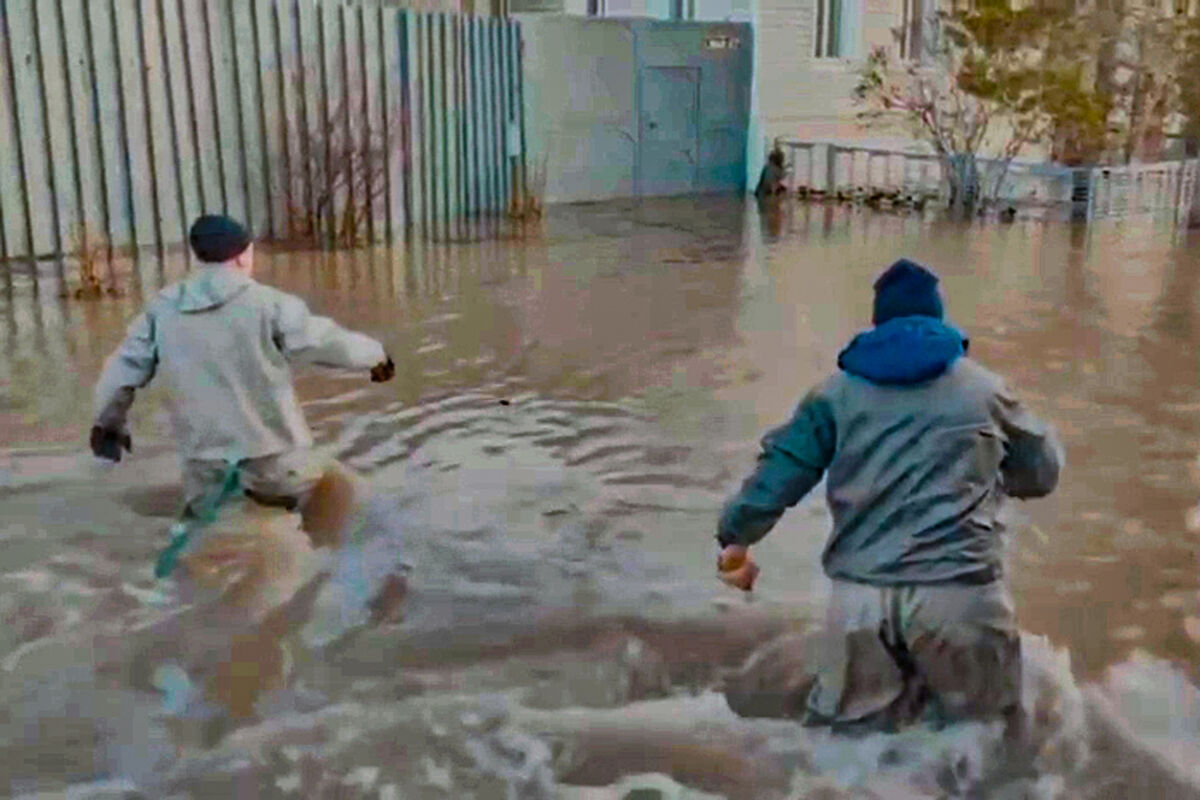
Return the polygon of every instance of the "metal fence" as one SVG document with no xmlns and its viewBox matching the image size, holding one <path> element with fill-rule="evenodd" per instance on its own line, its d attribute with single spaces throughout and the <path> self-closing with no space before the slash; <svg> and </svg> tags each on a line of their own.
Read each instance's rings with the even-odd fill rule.
<svg viewBox="0 0 1200 800">
<path fill-rule="evenodd" d="M 1111 167 L 1072 168 L 1053 164 L 1017 161 L 1007 165 L 996 159 L 978 159 L 980 189 L 988 196 L 1015 207 L 1054 210 L 1091 220 L 1146 215 L 1172 214 L 1177 220 L 1186 220 L 1196 199 L 1200 170 L 1200 161 L 1194 160 Z M 939 157 L 918 151 L 899 151 L 830 142 L 779 141 L 786 154 L 789 189 L 843 197 L 898 196 L 909 198 L 946 199 L 949 187 Z"/>
<path fill-rule="evenodd" d="M 261 235 L 285 238 L 296 223 L 297 207 L 311 208 L 320 197 L 335 220 L 352 206 L 363 208 L 363 239 L 373 242 L 452 234 L 463 220 L 502 213 L 523 183 L 520 30 L 514 21 L 388 8 L 379 0 L 339 3 L 308 0 L 0 0 L 0 261 L 58 257 L 73 251 L 80 233 L 90 231 L 114 248 L 166 248 L 184 242 L 189 221 L 203 212 L 222 212 L 245 220 Z"/>
</svg>

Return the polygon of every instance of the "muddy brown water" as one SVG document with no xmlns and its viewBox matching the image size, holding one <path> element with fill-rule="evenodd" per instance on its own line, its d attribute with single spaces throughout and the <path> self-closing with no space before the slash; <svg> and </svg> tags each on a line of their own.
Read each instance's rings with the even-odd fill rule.
<svg viewBox="0 0 1200 800">
<path fill-rule="evenodd" d="M 219 721 L 162 722 L 146 664 L 186 649 L 187 627 L 145 639 L 176 608 L 157 600 L 150 566 L 178 504 L 178 473 L 163 396 L 154 386 L 140 394 L 133 414 L 134 456 L 115 468 L 98 465 L 83 451 L 95 375 L 143 300 L 183 273 L 181 263 L 143 264 L 120 300 L 61 302 L 46 282 L 35 299 L 18 275 L 17 295 L 0 306 L 0 641 L 6 709 L 0 794 L 106 779 L 144 783 L 173 769 L 180 796 L 272 796 L 318 796 L 359 768 L 329 746 L 296 757 L 355 704 L 393 708 L 387 721 L 359 726 L 358 753 L 375 753 L 368 796 L 465 797 L 541 797 L 551 784 L 611 784 L 628 773 L 666 771 L 693 788 L 735 796 L 766 796 L 797 765 L 732 754 L 724 765 L 707 744 L 664 730 L 658 756 L 642 757 L 637 738 L 605 733 L 603 719 L 566 754 L 524 746 L 473 737 L 471 699 L 518 694 L 525 709 L 634 709 L 638 700 L 700 694 L 772 632 L 818 618 L 828 586 L 818 563 L 829 520 L 819 491 L 791 512 L 758 550 L 764 573 L 753 599 L 731 595 L 712 577 L 715 513 L 752 463 L 759 433 L 785 418 L 807 387 L 835 367 L 837 351 L 869 320 L 873 277 L 899 255 L 927 262 L 941 274 L 951 319 L 970 332 L 973 356 L 1007 377 L 1029 406 L 1058 425 L 1069 459 L 1056 496 L 1013 509 L 1010 573 L 1023 629 L 1067 650 L 1078 683 L 1102 681 L 1107 670 L 1148 654 L 1195 681 L 1200 672 L 1200 616 L 1193 508 L 1200 502 L 1200 249 L 1165 226 L 1139 220 L 1085 229 L 1050 223 L 968 226 L 803 204 L 764 214 L 735 200 L 688 200 L 557 208 L 526 238 L 338 253 L 259 254 L 259 280 L 302 295 L 315 310 L 379 337 L 396 359 L 397 380 L 378 387 L 361 375 L 301 370 L 296 380 L 319 443 L 368 475 L 403 523 L 409 557 L 418 564 L 404 624 L 363 633 L 294 665 L 309 694 L 291 692 L 241 732 Z M 279 735 L 249 770 L 229 742 Z M 403 758 L 388 757 L 384 730 L 419 730 Z M 459 767 L 488 760 L 509 765 L 469 781 Z M 1200 709 L 1175 709 L 1176 722 L 1191 732 Z M 531 716 L 522 731 L 554 727 Z"/>
</svg>

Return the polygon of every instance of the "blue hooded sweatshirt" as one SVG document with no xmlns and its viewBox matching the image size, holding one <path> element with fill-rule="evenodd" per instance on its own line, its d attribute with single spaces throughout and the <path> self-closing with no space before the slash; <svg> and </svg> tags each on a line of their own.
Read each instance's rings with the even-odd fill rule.
<svg viewBox="0 0 1200 800">
<path fill-rule="evenodd" d="M 1000 379 L 967 357 L 968 342 L 961 332 L 941 321 L 941 302 L 931 303 L 928 292 L 936 292 L 936 277 L 911 262 L 898 262 L 877 284 L 876 327 L 854 338 L 838 358 L 840 371 L 809 392 L 788 422 L 764 435 L 757 467 L 722 511 L 717 537 L 720 544 L 755 544 L 771 530 L 786 509 L 795 505 L 825 477 L 834 527 L 823 556 L 823 568 L 831 578 L 878 585 L 992 582 L 1000 577 L 1003 557 L 999 512 L 1004 497 L 1043 497 L 1056 487 L 1063 453 L 1051 429 L 1026 411 L 1007 390 Z M 911 292 L 907 302 L 889 294 L 898 283 Z"/>
</svg>

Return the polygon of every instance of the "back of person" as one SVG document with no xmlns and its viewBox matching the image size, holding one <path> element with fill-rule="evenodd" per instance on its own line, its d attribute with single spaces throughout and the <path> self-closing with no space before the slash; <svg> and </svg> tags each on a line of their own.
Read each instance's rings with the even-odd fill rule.
<svg viewBox="0 0 1200 800">
<path fill-rule="evenodd" d="M 133 452 L 127 417 L 136 392 L 156 378 L 167 385 L 181 459 L 184 502 L 180 518 L 154 569 L 157 577 L 166 579 L 179 565 L 183 584 L 216 589 L 217 603 L 234 607 L 260 625 L 258 642 L 277 648 L 283 631 L 276 623 L 297 594 L 308 600 L 315 581 L 307 581 L 313 548 L 332 550 L 335 594 L 328 613 L 350 621 L 396 619 L 407 588 L 399 527 L 373 497 L 366 482 L 338 463 L 317 455 L 291 380 L 290 362 L 363 370 L 374 383 L 392 379 L 396 368 L 380 342 L 312 313 L 301 299 L 253 281 L 253 244 L 249 232 L 230 218 L 204 215 L 193 224 L 189 238 L 200 265 L 189 278 L 164 290 L 131 322 L 125 340 L 107 362 L 95 389 L 96 418 L 89 441 L 96 456 L 120 462 L 122 449 Z M 251 670 L 234 681 L 243 700 L 258 696 L 268 672 Z M 252 703 L 238 701 L 235 713 L 245 713 Z"/>
<path fill-rule="evenodd" d="M 934 379 L 915 383 L 874 383 L 869 374 L 847 371 L 832 378 L 824 388 L 838 441 L 827 471 L 827 496 L 835 527 L 824 555 L 824 566 L 829 577 L 878 585 L 956 583 L 986 583 L 999 577 L 1002 563 L 1000 512 L 1004 496 L 1006 466 L 1006 445 L 1030 438 L 1045 439 L 1046 431 L 1018 410 L 998 377 L 965 356 L 946 366 L 946 371 Z M 1050 491 L 1057 464 L 1037 463 L 1029 486 L 1019 487 L 1026 495 Z M 853 363 L 854 346 L 842 358 L 849 370 L 865 368 Z M 918 338 L 923 321 L 906 322 Z M 893 349 L 903 348 L 904 336 L 898 337 Z"/>
<path fill-rule="evenodd" d="M 790 679 L 786 697 L 762 670 L 777 670 L 777 655 L 797 648 L 776 646 L 772 656 L 751 660 L 727 696 L 735 709 L 801 709 L 808 722 L 874 729 L 902 724 L 931 707 L 944 719 L 1003 715 L 1011 721 L 1019 708 L 1020 652 L 1015 610 L 1003 578 L 999 512 L 1006 497 L 1043 497 L 1056 487 L 1063 451 L 1050 428 L 1023 409 L 997 377 L 967 357 L 969 340 L 945 321 L 936 277 L 919 265 L 901 259 L 876 282 L 874 328 L 856 337 L 839 355 L 840 371 L 809 392 L 788 422 L 764 435 L 758 467 L 724 508 L 718 527 L 721 578 L 748 592 L 758 574 L 747 548 L 769 533 L 783 513 L 825 478 L 833 528 L 822 561 L 834 585 L 823 640 L 816 649 L 810 680 Z"/>
<path fill-rule="evenodd" d="M 175 422 L 182 449 L 192 458 L 259 457 L 311 445 L 312 440 L 293 389 L 291 372 L 280 344 L 280 294 L 239 273 L 218 267 L 204 270 L 190 280 L 166 289 L 150 309 L 156 347 L 161 355 L 158 370 L 172 397 Z"/>
</svg>

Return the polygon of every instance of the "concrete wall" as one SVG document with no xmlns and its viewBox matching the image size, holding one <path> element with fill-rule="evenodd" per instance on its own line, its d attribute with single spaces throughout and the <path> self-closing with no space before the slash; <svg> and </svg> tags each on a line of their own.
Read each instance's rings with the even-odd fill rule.
<svg viewBox="0 0 1200 800">
<path fill-rule="evenodd" d="M 728 152 L 732 139 L 744 143 L 749 112 L 753 42 L 749 25 L 659 22 L 643 19 L 592 19 L 569 16 L 533 14 L 517 16 L 522 26 L 525 112 L 528 169 L 545 173 L 544 200 L 549 203 L 593 201 L 634 196 L 639 192 L 639 70 L 648 67 L 692 67 L 700 69 L 700 165 L 697 192 L 740 191 L 744 185 L 744 165 L 738 164 L 732 176 L 728 163 L 720 164 L 719 151 Z M 733 36 L 742 46 L 728 50 L 705 50 L 706 37 Z"/>
</svg>

